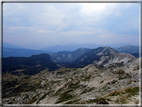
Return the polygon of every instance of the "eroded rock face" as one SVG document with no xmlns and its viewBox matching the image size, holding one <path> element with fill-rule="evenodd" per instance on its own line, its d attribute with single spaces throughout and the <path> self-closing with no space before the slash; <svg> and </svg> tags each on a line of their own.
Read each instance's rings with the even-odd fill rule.
<svg viewBox="0 0 142 107">
<path fill-rule="evenodd" d="M 102 56 L 99 61 L 94 61 L 93 63 L 97 65 L 107 66 L 107 65 L 115 63 L 120 63 L 124 65 L 130 63 L 128 62 L 132 62 L 136 60 L 137 58 L 136 59 L 133 55 L 124 53 L 116 53 L 110 56 Z"/>
<path fill-rule="evenodd" d="M 14 79 L 10 79 L 6 78 L 3 82 L 3 104 L 58 104 L 87 104 L 85 103 L 92 104 L 124 104 L 122 103 L 129 104 L 134 104 L 138 103 L 138 99 L 137 99 L 139 95 L 138 93 L 139 81 L 139 66 L 139 59 L 136 60 L 129 55 L 128 56 L 124 54 L 119 55 L 117 52 L 115 57 L 112 57 L 112 60 L 117 59 L 117 61 L 120 61 L 125 58 L 131 58 L 131 62 L 128 63 L 124 65 L 125 64 L 114 63 L 116 62 L 110 60 L 105 67 L 102 67 L 96 66 L 92 64 L 86 66 L 82 68 L 62 68 L 52 72 L 48 72 L 48 68 L 42 71 L 38 74 L 32 76 L 26 77 L 24 75 L 21 77 L 8 75 L 8 76 L 13 78 Z M 120 100 L 124 98 L 124 102 Z M 120 59 L 116 56 L 121 56 Z M 127 99 L 124 97 L 127 96 Z"/>
</svg>

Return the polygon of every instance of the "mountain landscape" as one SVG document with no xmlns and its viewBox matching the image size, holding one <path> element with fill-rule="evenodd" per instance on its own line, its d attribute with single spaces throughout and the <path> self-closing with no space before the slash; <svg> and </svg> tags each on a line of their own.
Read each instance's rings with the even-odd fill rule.
<svg viewBox="0 0 142 107">
<path fill-rule="evenodd" d="M 93 2 L 87 3 L 88 1 L 82 2 L 84 3 L 74 1 L 74 0 L 69 3 L 58 0 L 48 2 L 48 3 L 38 1 L 37 3 L 31 2 L 26 3 L 22 1 L 18 2 L 10 2 L 7 0 L 2 6 L 2 23 L 1 54 L 0 52 L 1 60 L 1 91 L 2 89 L 0 106 L 5 107 L 25 106 L 26 107 L 34 106 L 43 107 L 47 106 L 76 107 L 100 107 L 109 106 L 113 107 L 120 106 L 132 106 L 136 107 L 141 106 L 141 75 L 142 62 L 141 59 L 141 52 L 142 48 L 140 42 L 140 24 L 141 0 L 134 0 L 130 3 L 125 1 L 117 3 L 107 2 L 105 4 L 104 0 L 100 2 Z"/>
<path fill-rule="evenodd" d="M 49 53 L 51 54 L 46 53 L 37 55 L 33 55 L 29 57 L 9 57 L 3 58 L 2 63 L 2 98 L 3 104 L 60 104 L 64 105 L 69 104 L 126 104 L 133 104 L 138 105 L 140 100 L 139 95 L 139 79 L 140 81 L 139 72 L 140 68 L 139 63 L 141 60 L 141 58 L 137 58 L 129 53 L 121 53 L 117 51 L 110 47 L 106 46 L 107 47 L 99 47 L 94 49 L 90 49 L 80 48 L 72 52 L 68 51 L 62 51 L 55 53 Z"/>
</svg>

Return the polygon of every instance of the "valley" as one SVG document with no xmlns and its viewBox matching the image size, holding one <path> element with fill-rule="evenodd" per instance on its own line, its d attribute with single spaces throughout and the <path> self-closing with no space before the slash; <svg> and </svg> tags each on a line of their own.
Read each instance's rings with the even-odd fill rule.
<svg viewBox="0 0 142 107">
<path fill-rule="evenodd" d="M 51 54 L 46 53 L 37 55 L 33 55 L 30 57 L 11 57 L 3 58 L 2 63 L 2 92 L 3 104 L 63 104 L 61 105 L 68 104 L 94 104 L 92 105 L 101 104 L 134 104 L 136 105 L 140 103 L 139 92 L 139 83 L 140 79 L 139 72 L 141 69 L 140 63 L 142 58 L 137 58 L 131 54 L 127 53 L 121 53 L 109 47 L 99 47 L 94 49 L 89 49 L 81 48 L 74 51 L 73 52 L 63 51 L 56 53 L 49 53 Z"/>
</svg>

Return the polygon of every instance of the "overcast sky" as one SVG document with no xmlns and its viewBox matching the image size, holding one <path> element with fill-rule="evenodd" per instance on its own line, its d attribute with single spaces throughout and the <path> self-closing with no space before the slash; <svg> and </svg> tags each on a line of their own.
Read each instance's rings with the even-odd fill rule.
<svg viewBox="0 0 142 107">
<path fill-rule="evenodd" d="M 74 42 L 82 44 L 87 43 L 92 43 L 102 45 L 108 44 L 123 43 L 129 43 L 133 45 L 139 45 L 139 25 L 140 21 L 139 17 L 139 13 L 140 3 L 3 3 L 3 42 L 4 42 L 29 48 L 36 49 L 44 48 L 53 45 L 58 45 L 56 44 L 63 45 L 68 44 Z"/>
</svg>

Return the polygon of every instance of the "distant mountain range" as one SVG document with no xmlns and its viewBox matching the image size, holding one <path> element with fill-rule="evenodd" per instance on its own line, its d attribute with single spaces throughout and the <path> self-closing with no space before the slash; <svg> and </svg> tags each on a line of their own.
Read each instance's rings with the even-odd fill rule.
<svg viewBox="0 0 142 107">
<path fill-rule="evenodd" d="M 83 44 L 73 43 L 69 43 L 71 44 L 63 45 L 58 45 L 50 46 L 46 48 L 42 49 L 42 50 L 54 52 L 55 54 L 55 52 L 64 51 L 74 51 L 78 49 L 79 48 L 90 48 L 90 49 L 99 47 L 101 45 L 93 44 L 89 43 L 91 44 Z"/>
<path fill-rule="evenodd" d="M 123 53 L 121 52 L 125 53 L 129 53 L 133 55 L 138 58 L 139 56 L 140 58 L 139 53 L 139 46 L 127 45 L 123 46 L 122 46 L 118 48 L 115 48 L 115 50 L 118 50 L 116 51 Z"/>
<path fill-rule="evenodd" d="M 115 63 L 124 64 L 131 62 L 136 59 L 133 55 L 125 53 L 120 53 L 113 49 L 109 47 L 98 47 L 100 48 L 92 49 L 87 49 L 81 48 L 75 51 L 71 52 L 65 51 L 52 54 L 47 54 L 33 55 L 30 57 L 11 57 L 3 58 L 3 72 L 8 72 L 11 70 L 15 72 L 14 70 L 18 69 L 22 69 L 27 68 L 28 70 L 23 72 L 28 73 L 28 71 L 32 71 L 29 73 L 36 73 L 48 67 L 49 71 L 55 70 L 61 67 L 76 68 L 78 68 L 83 67 L 87 65 L 92 64 L 100 66 L 105 66 L 109 64 Z M 40 70 L 37 68 L 40 67 Z M 33 67 L 35 68 L 37 69 L 33 69 Z"/>
<path fill-rule="evenodd" d="M 79 57 L 77 56 L 80 54 L 80 55 L 85 52 L 87 52 L 87 50 L 94 49 L 98 47 L 99 47 L 99 45 L 93 44 L 81 44 L 73 43 L 66 45 L 63 46 L 61 45 L 50 46 L 42 50 L 38 50 L 26 49 L 22 47 L 18 46 L 5 43 L 3 43 L 3 57 L 7 57 L 11 56 L 18 57 L 30 57 L 32 55 L 37 55 L 41 53 L 50 53 L 54 59 L 55 58 L 57 61 L 64 62 L 66 58 L 66 61 L 71 62 L 75 60 L 75 59 Z M 114 49 L 119 52 L 128 53 L 129 53 L 137 57 L 139 57 L 139 46 L 128 45 L 122 46 L 120 45 L 123 44 L 127 44 L 125 43 L 121 43 L 117 44 L 111 45 L 113 49 Z M 83 53 L 78 53 L 79 50 Z M 121 46 L 122 47 L 115 47 L 117 46 Z"/>
<path fill-rule="evenodd" d="M 115 49 L 119 52 L 130 53 L 139 53 L 139 46 L 127 45 L 123 46 L 120 47 Z"/>
<path fill-rule="evenodd" d="M 71 43 L 66 45 L 58 45 L 50 46 L 46 48 L 42 49 L 42 50 L 54 52 L 55 54 L 55 52 L 64 51 L 74 51 L 78 49 L 79 48 L 87 48 L 92 49 L 102 46 L 103 46 L 105 45 L 99 45 L 91 43 L 85 44 L 80 44 L 73 42 L 75 43 Z M 118 43 L 116 44 L 110 44 L 104 46 L 107 46 L 111 47 L 116 48 L 126 45 L 131 45 L 127 43 Z"/>
<path fill-rule="evenodd" d="M 7 43 L 4 43 L 3 41 L 3 47 L 9 48 L 13 48 L 16 49 L 14 48 L 19 49 L 26 49 L 23 47 L 19 46 Z"/>
</svg>

